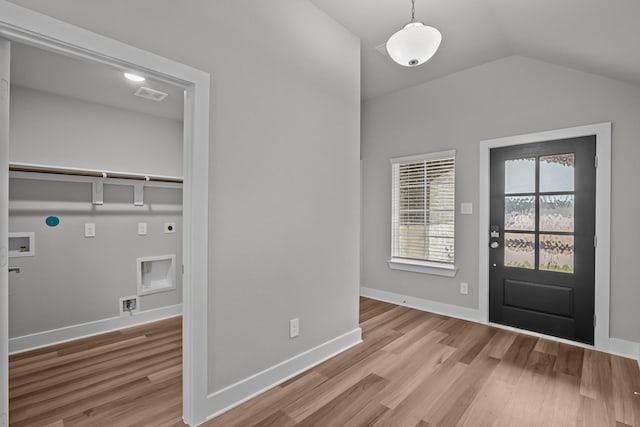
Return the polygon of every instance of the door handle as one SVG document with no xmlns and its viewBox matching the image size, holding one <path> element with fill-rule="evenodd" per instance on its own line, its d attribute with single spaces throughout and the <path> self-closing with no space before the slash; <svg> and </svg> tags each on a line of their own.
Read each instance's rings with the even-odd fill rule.
<svg viewBox="0 0 640 427">
<path fill-rule="evenodd" d="M 22 270 L 18 267 L 9 267 L 8 270 L 10 272 L 16 272 L 14 273 L 19 274 L 21 271 Z"/>
<path fill-rule="evenodd" d="M 493 249 L 495 249 L 499 247 L 499 243 L 496 241 L 494 241 L 490 243 L 490 247 Z"/>
</svg>

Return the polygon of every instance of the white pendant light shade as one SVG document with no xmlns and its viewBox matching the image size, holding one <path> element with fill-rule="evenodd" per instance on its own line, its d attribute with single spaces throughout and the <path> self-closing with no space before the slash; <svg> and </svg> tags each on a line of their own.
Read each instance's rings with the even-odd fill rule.
<svg viewBox="0 0 640 427">
<path fill-rule="evenodd" d="M 420 22 L 414 21 L 409 23 L 402 29 L 392 35 L 387 42 L 386 47 L 389 55 L 398 64 L 408 67 L 414 67 L 424 63 L 430 59 L 435 53 L 439 47 L 442 40 L 442 35 L 438 30 L 430 26 L 426 26 Z"/>
</svg>

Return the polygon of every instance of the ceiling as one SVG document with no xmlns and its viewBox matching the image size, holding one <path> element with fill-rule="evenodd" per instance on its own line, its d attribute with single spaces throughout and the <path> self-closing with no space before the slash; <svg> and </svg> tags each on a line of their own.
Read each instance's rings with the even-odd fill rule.
<svg viewBox="0 0 640 427">
<path fill-rule="evenodd" d="M 89 62 L 61 55 L 18 43 L 12 43 L 11 68 L 11 84 L 15 85 L 118 108 L 181 121 L 183 117 L 183 88 L 147 77 L 147 80 L 141 83 L 135 83 L 125 79 L 121 70 L 107 65 Z M 135 96 L 134 92 L 142 86 L 170 94 L 163 101 L 157 102 Z"/>
<path fill-rule="evenodd" d="M 364 100 L 422 83 L 511 55 L 522 55 L 640 85 L 640 1 L 636 0 L 416 0 L 416 19 L 439 29 L 443 36 L 442 44 L 432 59 L 417 68 L 406 68 L 398 65 L 375 49 L 410 20 L 411 0 L 310 0 L 361 39 L 362 75 L 362 96 Z"/>
</svg>

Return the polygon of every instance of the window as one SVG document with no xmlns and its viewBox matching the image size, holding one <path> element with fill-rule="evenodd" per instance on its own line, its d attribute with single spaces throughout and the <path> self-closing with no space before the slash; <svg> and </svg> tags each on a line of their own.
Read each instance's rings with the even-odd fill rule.
<svg viewBox="0 0 640 427">
<path fill-rule="evenodd" d="M 392 159 L 392 249 L 389 264 L 391 268 L 453 277 L 457 273 L 454 265 L 455 257 L 455 150 L 444 152 Z"/>
</svg>

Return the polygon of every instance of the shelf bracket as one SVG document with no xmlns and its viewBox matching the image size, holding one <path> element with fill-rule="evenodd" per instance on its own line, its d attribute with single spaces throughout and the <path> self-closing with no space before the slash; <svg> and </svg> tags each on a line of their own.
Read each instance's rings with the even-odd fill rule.
<svg viewBox="0 0 640 427">
<path fill-rule="evenodd" d="M 92 182 L 92 203 L 95 205 L 103 205 L 103 195 L 104 181 L 104 177 L 96 179 Z"/>
<path fill-rule="evenodd" d="M 134 186 L 134 205 L 137 206 L 144 206 L 144 188 L 145 184 L 149 181 L 149 177 L 145 177 L 145 181 L 143 182 L 135 183 Z"/>
</svg>

